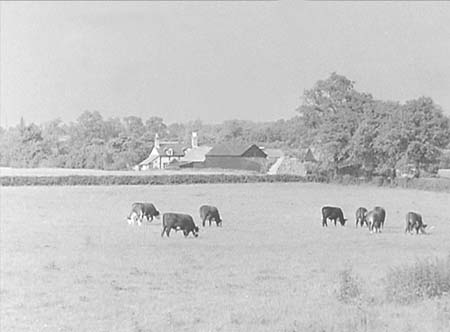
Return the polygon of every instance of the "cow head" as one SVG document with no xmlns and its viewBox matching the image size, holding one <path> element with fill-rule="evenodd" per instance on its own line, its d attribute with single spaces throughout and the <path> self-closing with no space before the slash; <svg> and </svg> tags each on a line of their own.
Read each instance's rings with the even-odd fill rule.
<svg viewBox="0 0 450 332">
<path fill-rule="evenodd" d="M 128 224 L 133 225 L 137 223 L 138 223 L 139 219 L 138 215 L 134 212 L 132 212 L 130 216 L 127 217 L 127 220 Z"/>
<path fill-rule="evenodd" d="M 346 221 L 348 220 L 344 218 L 345 219 L 341 219 L 341 217 L 339 220 L 342 226 L 344 226 Z"/>
<path fill-rule="evenodd" d="M 160 220 L 160 218 L 161 216 L 159 211 L 156 211 L 154 217 L 155 215 L 156 219 Z"/>
<path fill-rule="evenodd" d="M 192 231 L 193 235 L 196 237 L 198 237 L 199 228 L 196 226 L 195 225 Z"/>
</svg>

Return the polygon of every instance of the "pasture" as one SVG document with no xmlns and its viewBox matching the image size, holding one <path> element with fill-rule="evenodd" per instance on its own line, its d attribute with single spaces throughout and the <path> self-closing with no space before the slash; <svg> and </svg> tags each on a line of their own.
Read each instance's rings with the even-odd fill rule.
<svg viewBox="0 0 450 332">
<path fill-rule="evenodd" d="M 394 267 L 430 257 L 445 258 L 450 254 L 450 195 L 446 193 L 358 186 L 345 186 L 305 183 L 261 183 L 257 184 L 219 184 L 163 186 L 55 187 L 1 187 L 0 261 L 1 331 L 450 331 L 450 300 L 448 296 L 401 305 L 385 301 L 383 284 L 386 274 Z M 172 232 L 170 238 L 160 238 L 161 221 L 146 222 L 140 227 L 128 225 L 125 220 L 133 201 L 152 201 L 161 212 L 183 212 L 191 214 L 200 229 L 199 238 L 184 238 L 182 232 Z M 375 205 L 384 206 L 387 212 L 385 227 L 382 234 L 370 234 L 367 229 L 355 228 L 354 212 L 360 205 L 371 209 Z M 339 299 L 340 274 L 349 269 L 358 279 L 361 295 L 354 301 L 346 302 Z M 404 234 L 404 218 L 407 211 L 416 211 L 422 214 L 425 223 L 435 227 L 428 235 L 416 236 Z M 320 210 L 323 205 L 341 206 L 348 221 L 345 227 L 330 225 L 323 229 Z M 221 212 L 223 227 L 201 227 L 198 210 L 201 204 L 215 204 Z"/>
</svg>

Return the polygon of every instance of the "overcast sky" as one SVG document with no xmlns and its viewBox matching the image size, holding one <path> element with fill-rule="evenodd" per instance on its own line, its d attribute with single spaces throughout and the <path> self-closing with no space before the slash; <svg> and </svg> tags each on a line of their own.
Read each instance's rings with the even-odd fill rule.
<svg viewBox="0 0 450 332">
<path fill-rule="evenodd" d="M 43 3 L 1 2 L 1 126 L 16 125 L 22 115 L 27 122 L 41 123 L 58 117 L 67 122 L 75 120 L 85 110 L 99 110 L 104 118 L 137 115 L 145 120 L 152 116 L 160 116 L 168 123 L 199 119 L 206 123 L 214 123 L 233 118 L 260 121 L 293 117 L 304 89 L 311 88 L 317 80 L 326 78 L 334 71 L 356 81 L 356 90 L 372 93 L 375 98 L 404 101 L 424 95 L 432 97 L 450 116 L 450 2 L 325 2 L 321 1 L 237 2 L 104 2 L 55 2 Z"/>
</svg>

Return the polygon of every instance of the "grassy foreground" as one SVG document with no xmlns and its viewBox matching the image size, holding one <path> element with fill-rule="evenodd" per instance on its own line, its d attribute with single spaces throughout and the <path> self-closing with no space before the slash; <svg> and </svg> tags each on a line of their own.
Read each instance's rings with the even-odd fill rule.
<svg viewBox="0 0 450 332">
<path fill-rule="evenodd" d="M 438 296 L 425 296 L 412 301 L 397 301 L 388 297 L 387 286 L 395 284 L 390 272 L 414 267 L 417 262 L 437 259 L 437 271 L 444 266 L 450 249 L 448 240 L 450 207 L 448 194 L 412 190 L 302 183 L 255 183 L 164 186 L 1 187 L 0 261 L 1 331 L 343 331 L 448 331 L 450 327 L 450 299 L 445 291 Z M 141 227 L 127 225 L 125 218 L 133 201 L 152 201 L 162 212 L 178 211 L 192 214 L 198 225 L 198 209 L 201 204 L 216 204 L 222 213 L 224 227 L 201 228 L 199 238 L 184 238 L 180 232 L 168 238 L 160 238 L 161 226 L 159 220 Z M 384 233 L 371 235 L 366 229 L 354 228 L 353 212 L 360 206 L 372 207 L 376 205 L 384 206 L 388 212 Z M 428 236 L 412 236 L 403 234 L 404 215 L 410 210 L 421 212 L 425 222 L 435 227 Z M 346 227 L 321 228 L 320 207 L 326 204 L 341 206 L 349 220 Z"/>
</svg>

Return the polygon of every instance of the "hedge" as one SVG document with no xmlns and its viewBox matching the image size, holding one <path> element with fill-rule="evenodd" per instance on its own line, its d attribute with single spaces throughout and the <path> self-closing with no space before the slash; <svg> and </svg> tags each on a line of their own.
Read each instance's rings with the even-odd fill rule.
<svg viewBox="0 0 450 332">
<path fill-rule="evenodd" d="M 190 174 L 181 174 L 179 175 L 124 176 L 117 176 L 113 175 L 107 176 L 81 176 L 77 175 L 69 176 L 6 176 L 0 177 L 0 185 L 5 186 L 37 186 L 41 185 L 48 186 L 79 185 L 157 185 L 180 184 L 194 184 L 217 183 L 244 183 L 267 182 L 307 182 L 306 178 L 296 175 L 241 175 L 219 174 L 210 175 Z"/>
<path fill-rule="evenodd" d="M 159 185 L 182 184 L 234 183 L 280 182 L 322 182 L 349 185 L 371 184 L 376 186 L 397 187 L 408 189 L 417 189 L 422 190 L 450 192 L 450 179 L 440 178 L 397 179 L 390 181 L 382 177 L 374 177 L 371 180 L 348 176 L 337 178 L 329 179 L 323 176 L 311 175 L 304 176 L 288 174 L 266 175 L 248 175 L 226 174 L 177 174 L 173 175 L 141 175 L 137 176 L 133 175 L 126 175 L 122 176 L 114 175 L 96 176 L 88 175 L 50 176 L 4 176 L 0 177 L 0 186 L 40 186 L 89 185 Z"/>
</svg>

